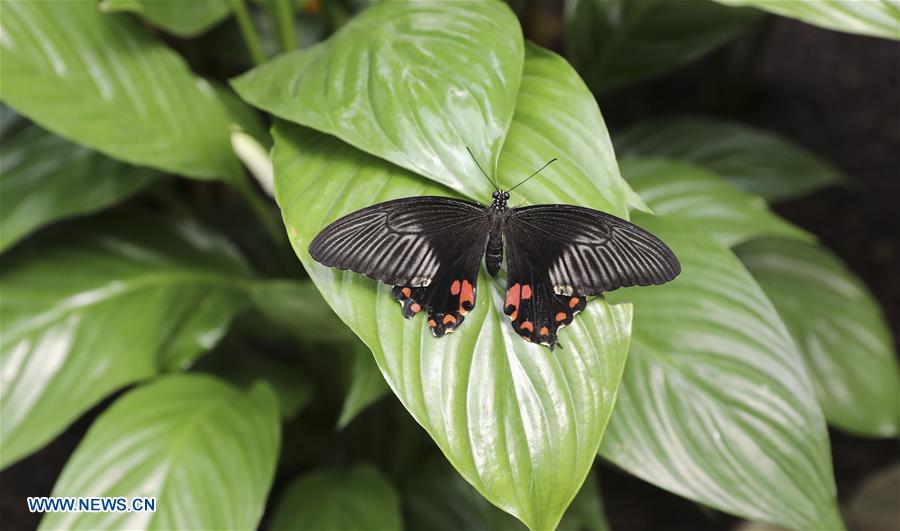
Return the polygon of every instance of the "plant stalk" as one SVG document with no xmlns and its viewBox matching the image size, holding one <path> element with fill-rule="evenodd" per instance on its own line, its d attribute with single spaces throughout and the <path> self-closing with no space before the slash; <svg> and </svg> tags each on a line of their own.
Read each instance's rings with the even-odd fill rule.
<svg viewBox="0 0 900 531">
<path fill-rule="evenodd" d="M 267 232 L 275 245 L 282 251 L 290 251 L 286 237 L 280 221 L 265 200 L 257 193 L 252 184 L 249 175 L 247 177 L 234 183 L 234 187 L 244 199 L 252 210 L 261 221 Z"/>
<path fill-rule="evenodd" d="M 298 44 L 297 36 L 295 32 L 295 28 L 292 7 L 293 0 L 273 0 L 273 7 L 272 14 L 276 25 L 281 43 L 282 51 L 287 52 L 297 49 Z"/>
<path fill-rule="evenodd" d="M 261 40 L 254 26 L 245 2 L 245 0 L 232 0 L 232 5 L 243 37 L 253 60 L 256 65 L 264 63 L 267 59 L 262 46 Z"/>
</svg>

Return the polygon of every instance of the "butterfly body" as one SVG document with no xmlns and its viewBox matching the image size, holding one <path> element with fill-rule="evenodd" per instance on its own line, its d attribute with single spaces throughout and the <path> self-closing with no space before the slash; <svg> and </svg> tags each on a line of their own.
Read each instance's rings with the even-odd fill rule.
<svg viewBox="0 0 900 531">
<path fill-rule="evenodd" d="M 495 191 L 490 206 L 446 197 L 414 197 L 379 203 L 340 218 L 322 230 L 309 245 L 310 255 L 321 264 L 360 273 L 394 286 L 393 295 L 402 304 L 402 315 L 408 319 L 425 310 L 427 325 L 436 338 L 456 330 L 475 305 L 478 270 L 483 257 L 488 274 L 496 277 L 506 254 L 507 287 L 503 310 L 515 331 L 526 340 L 554 347 L 558 342 L 557 335 L 587 304 L 587 298 L 622 286 L 660 284 L 675 278 L 681 267 L 671 250 L 655 236 L 627 221 L 596 210 L 568 205 L 539 205 L 508 209 L 509 192 Z"/>
</svg>

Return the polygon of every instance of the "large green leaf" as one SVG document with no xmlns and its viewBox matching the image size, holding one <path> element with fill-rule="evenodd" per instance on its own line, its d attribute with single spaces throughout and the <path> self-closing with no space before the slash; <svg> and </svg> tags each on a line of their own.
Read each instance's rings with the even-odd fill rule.
<svg viewBox="0 0 900 531">
<path fill-rule="evenodd" d="M 771 212 L 763 199 L 740 189 L 715 175 L 697 166 L 687 163 L 664 159 L 630 159 L 622 162 L 621 171 L 631 185 L 656 214 L 704 228 L 725 245 L 732 246 L 760 235 L 773 235 L 810 241 L 815 240 L 814 236 L 791 224 Z"/>
<path fill-rule="evenodd" d="M 688 229 L 672 220 L 642 216 L 637 221 L 670 244 L 684 267 L 681 276 L 670 284 L 652 289 L 629 288 L 608 294 L 609 300 L 633 302 L 635 314 L 633 344 L 616 408 L 600 454 L 632 474 L 673 492 L 730 513 L 791 528 L 840 529 L 827 432 L 823 416 L 799 353 L 774 307 L 732 252 L 703 232 Z"/>
<path fill-rule="evenodd" d="M 513 332 L 501 310 L 505 288 L 482 272 L 476 306 L 456 333 L 438 340 L 431 337 L 422 317 L 404 321 L 387 287 L 356 274 L 324 268 L 310 258 L 306 247 L 319 229 L 340 215 L 379 201 L 406 196 L 448 194 L 446 190 L 325 135 L 280 122 L 275 129 L 276 194 L 296 253 L 329 304 L 373 352 L 387 382 L 416 420 L 427 430 L 460 473 L 494 504 L 513 514 L 534 529 L 553 528 L 580 486 L 590 467 L 614 399 L 628 346 L 630 307 L 612 307 L 601 300 L 592 303 L 560 337 L 566 349 L 553 353 L 545 348 L 525 342 Z M 559 183 L 561 189 L 585 186 L 575 181 Z M 584 195 L 595 204 L 602 202 L 598 195 Z"/>
<path fill-rule="evenodd" d="M 184 37 L 191 37 L 203 32 L 220 22 L 230 14 L 232 4 L 231 0 L 102 0 L 99 5 L 101 11 L 111 13 L 124 11 L 137 13 L 154 25 L 160 27 L 169 32 Z"/>
<path fill-rule="evenodd" d="M 900 40 L 900 3 L 896 0 L 715 0 L 730 6 L 753 6 L 779 15 L 796 19 L 825 28 L 846 32 Z"/>
<path fill-rule="evenodd" d="M 95 3 L 87 1 L 37 2 L 4 2 L 0 29 L 3 60 L 0 64 L 0 99 L 48 130 L 126 162 L 153 167 L 196 178 L 242 177 L 242 170 L 229 144 L 229 112 L 212 85 L 193 75 L 178 55 L 152 38 L 126 14 L 102 14 Z"/>
<path fill-rule="evenodd" d="M 93 212 L 115 203 L 135 193 L 161 176 L 158 172 L 121 163 L 48 133 L 33 125 L 28 125 L 3 138 L 3 156 L 0 160 L 0 251 L 5 250 L 33 231 L 48 223 L 76 215 Z"/>
<path fill-rule="evenodd" d="M 819 401 L 829 422 L 848 431 L 868 436 L 896 436 L 900 430 L 900 374 L 891 336 L 877 303 L 862 283 L 832 254 L 824 248 L 800 242 L 777 239 L 753 240 L 735 250 L 775 305 L 805 358 Z"/>
<path fill-rule="evenodd" d="M 826 161 L 774 133 L 753 128 L 738 123 L 697 117 L 679 117 L 641 122 L 614 138 L 617 154 L 621 157 L 662 157 L 693 163 L 727 179 L 741 188 L 772 201 L 800 196 L 846 179 L 842 172 Z"/>
<path fill-rule="evenodd" d="M 156 497 L 156 512 L 63 512 L 46 514 L 39 529 L 250 529 L 256 527 L 262 515 L 278 457 L 280 433 L 277 399 L 267 386 L 259 384 L 244 393 L 208 375 L 173 375 L 131 391 L 119 399 L 97 419 L 66 465 L 52 492 L 53 496 Z"/>
<path fill-rule="evenodd" d="M 388 531 L 401 529 L 400 503 L 392 485 L 373 467 L 366 465 L 359 465 L 347 471 L 327 470 L 317 470 L 301 476 L 288 486 L 281 498 L 273 516 L 270 528 L 275 531 L 283 530 L 298 531 L 316 531 L 320 530 L 341 531 L 371 530 Z"/>
<path fill-rule="evenodd" d="M 667 72 L 696 59 L 717 48 L 760 20 L 762 14 L 753 9 L 732 9 L 703 0 L 576 0 L 567 4 L 568 34 L 567 55 L 595 92 L 601 92 Z"/>
<path fill-rule="evenodd" d="M 502 530 L 507 531 L 525 529 L 521 523 L 488 503 L 456 472 L 442 459 L 432 458 L 417 468 L 417 472 L 405 485 L 403 498 L 405 509 L 407 530 L 414 531 Z M 607 531 L 609 527 L 605 519 L 596 476 L 592 473 L 588 477 L 579 493 L 573 501 L 560 523 L 558 529 L 576 531 Z"/>
<path fill-rule="evenodd" d="M 640 198 L 621 177 L 607 129 L 596 101 L 582 80 L 571 66 L 556 54 L 528 42 L 526 49 L 526 58 L 514 117 L 499 160 L 498 185 L 507 189 L 528 176 L 551 158 L 558 157 L 557 161 L 515 192 L 532 203 L 551 203 L 582 204 L 614 214 L 627 219 L 629 207 L 647 209 Z M 462 191 L 472 199 L 487 200 L 486 196 L 476 195 L 477 188 L 473 185 Z"/>
<path fill-rule="evenodd" d="M 382 2 L 371 6 L 340 29 L 328 41 L 308 49 L 283 55 L 232 81 L 235 88 L 246 101 L 277 116 L 334 135 L 363 150 L 432 179 L 461 192 L 475 192 L 487 197 L 491 189 L 464 148 L 470 147 L 482 165 L 493 173 L 512 118 L 522 72 L 523 42 L 518 22 L 510 9 L 501 2 Z"/>
<path fill-rule="evenodd" d="M 346 395 L 337 424 L 338 428 L 343 429 L 363 410 L 390 391 L 383 377 L 368 348 L 364 345 L 358 342 L 351 349 L 350 353 L 351 359 L 350 380 Z"/>
<path fill-rule="evenodd" d="M 0 344 L 0 407 L 3 420 L 1 465 L 5 467 L 45 444 L 91 406 L 113 391 L 125 385 L 183 365 L 199 353 L 212 347 L 225 331 L 230 319 L 246 302 L 241 286 L 247 282 L 247 268 L 228 242 L 190 222 L 166 222 L 156 217 L 135 214 L 100 217 L 68 225 L 35 246 L 11 251 L 0 265 L 0 319 L 4 325 Z"/>
</svg>

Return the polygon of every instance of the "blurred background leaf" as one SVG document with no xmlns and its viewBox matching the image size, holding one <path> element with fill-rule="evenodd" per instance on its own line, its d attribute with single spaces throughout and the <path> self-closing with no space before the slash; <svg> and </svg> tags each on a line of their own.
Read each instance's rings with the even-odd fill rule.
<svg viewBox="0 0 900 531">
<path fill-rule="evenodd" d="M 895 0 L 714 0 L 720 3 L 731 6 L 751 6 L 783 16 L 800 20 L 807 23 L 838 31 L 900 40 L 900 4 Z"/>
<path fill-rule="evenodd" d="M 161 28 L 166 31 L 182 37 L 190 37 L 200 34 L 220 22 L 230 14 L 232 10 L 231 0 L 100 0 L 99 9 L 105 13 L 130 12 L 138 14 L 153 25 Z"/>
<path fill-rule="evenodd" d="M 661 157 L 692 163 L 726 179 L 742 189 L 760 196 L 771 202 L 787 199 L 810 193 L 824 187 L 846 181 L 847 177 L 833 165 L 775 133 L 754 128 L 739 123 L 710 118 L 692 117 L 676 117 L 644 121 L 613 137 L 617 155 L 623 159 L 635 157 Z"/>
<path fill-rule="evenodd" d="M 490 504 L 443 459 L 433 457 L 424 462 L 404 486 L 404 505 L 406 517 L 406 528 L 411 531 L 502 530 L 507 531 L 528 529 L 514 518 Z M 605 519 L 597 479 L 592 471 L 563 517 L 557 529 L 564 531 L 608 531 L 609 527 Z"/>
<path fill-rule="evenodd" d="M 635 221 L 670 244 L 682 263 L 683 273 L 671 283 L 651 289 L 630 288 L 606 294 L 608 300 L 633 302 L 635 315 L 632 347 L 619 396 L 600 454 L 628 472 L 678 494 L 730 513 L 791 528 L 841 529 L 825 422 L 799 353 L 774 308 L 736 257 L 724 246 L 702 232 L 687 228 L 673 220 L 642 215 Z"/>
<path fill-rule="evenodd" d="M 66 465 L 53 490 L 53 496 L 115 497 L 154 496 L 157 504 L 155 512 L 71 512 L 49 513 L 41 521 L 40 529 L 254 529 L 262 516 L 278 457 L 280 430 L 277 399 L 268 386 L 259 383 L 244 393 L 211 376 L 195 375 L 171 375 L 128 392 L 99 416 Z"/>
<path fill-rule="evenodd" d="M 290 484 L 278 502 L 270 526 L 273 531 L 288 530 L 319 530 L 352 531 L 368 529 L 389 531 L 401 529 L 400 501 L 393 487 L 373 466 L 357 466 L 348 470 L 316 470 L 303 475 Z"/>
<path fill-rule="evenodd" d="M 896 437 L 900 431 L 900 370 L 890 334 L 879 307 L 866 287 L 827 249 L 807 243 L 774 238 L 750 241 L 737 248 L 736 252 L 774 304 L 803 355 L 820 403 L 829 423 L 848 431 L 870 437 Z"/>
<path fill-rule="evenodd" d="M 752 9 L 733 9 L 704 0 L 573 0 L 566 3 L 568 31 L 567 56 L 595 93 L 603 92 L 668 72 L 697 59 L 729 41 L 742 32 L 751 28 L 761 20 L 761 13 Z"/>
<path fill-rule="evenodd" d="M 638 158 L 623 160 L 620 166 L 622 173 L 634 189 L 656 214 L 704 229 L 726 246 L 732 246 L 760 235 L 774 235 L 814 242 L 814 236 L 780 218 L 771 212 L 762 198 L 742 190 L 704 169 L 692 164 L 665 159 Z"/>
<path fill-rule="evenodd" d="M 162 44 L 155 41 L 126 14 L 102 14 L 93 2 L 9 2 L 4 4 L 1 75 L 0 99 L 46 129 L 117 159 L 197 178 L 242 178 L 242 170 L 229 144 L 229 111 L 209 82 L 193 75 L 181 57 Z"/>
<path fill-rule="evenodd" d="M 493 175 L 513 113 L 520 81 L 524 51 L 519 24 L 507 6 L 500 2 L 430 2 L 420 3 L 386 2 L 375 4 L 350 21 L 330 39 L 307 50 L 285 54 L 232 81 L 233 85 L 244 100 L 278 117 L 333 135 L 360 149 L 432 179 L 459 192 L 489 197 L 492 190 L 464 148 L 468 146 L 488 172 Z"/>
<path fill-rule="evenodd" d="M 389 392 L 389 388 L 382 375 L 369 349 L 364 344 L 357 342 L 351 349 L 352 362 L 349 387 L 345 398 L 337 425 L 339 429 L 343 429 L 364 409 Z"/>
<path fill-rule="evenodd" d="M 249 302 L 242 290 L 250 271 L 228 242 L 193 222 L 132 212 L 94 218 L 62 227 L 37 245 L 9 252 L 0 265 L 0 317 L 4 328 L 0 344 L 2 431 L 2 464 L 4 468 L 48 442 L 85 411 L 114 390 L 162 372 L 184 367 L 198 354 L 213 347 L 226 330 L 229 320 Z"/>
<path fill-rule="evenodd" d="M 122 163 L 58 137 L 30 124 L 24 124 L 12 132 L 2 135 L 3 155 L 0 159 L 0 251 L 4 251 L 33 231 L 47 224 L 67 218 L 100 210 L 125 199 L 163 177 L 159 172 Z"/>
</svg>

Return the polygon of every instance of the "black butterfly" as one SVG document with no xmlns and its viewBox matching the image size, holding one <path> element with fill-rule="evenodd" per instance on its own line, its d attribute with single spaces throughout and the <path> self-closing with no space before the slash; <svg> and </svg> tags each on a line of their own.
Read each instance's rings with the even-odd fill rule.
<svg viewBox="0 0 900 531">
<path fill-rule="evenodd" d="M 539 205 L 508 209 L 509 191 L 496 191 L 488 208 L 474 202 L 444 197 L 425 196 L 399 199 L 376 204 L 340 218 L 321 231 L 310 244 L 309 251 L 313 259 L 327 266 L 358 272 L 393 286 L 393 296 L 402 303 L 402 315 L 408 319 L 425 309 L 430 330 L 436 338 L 454 331 L 474 307 L 479 263 L 484 255 L 487 270 L 493 277 L 500 270 L 505 242 L 507 253 L 508 286 L 504 308 L 514 330 L 526 340 L 555 347 L 558 331 L 586 306 L 586 297 L 627 286 L 661 284 L 674 279 L 680 272 L 680 264 L 671 250 L 655 236 L 635 225 L 607 213 L 572 205 Z M 511 190 L 538 174 L 538 170 Z"/>
</svg>

